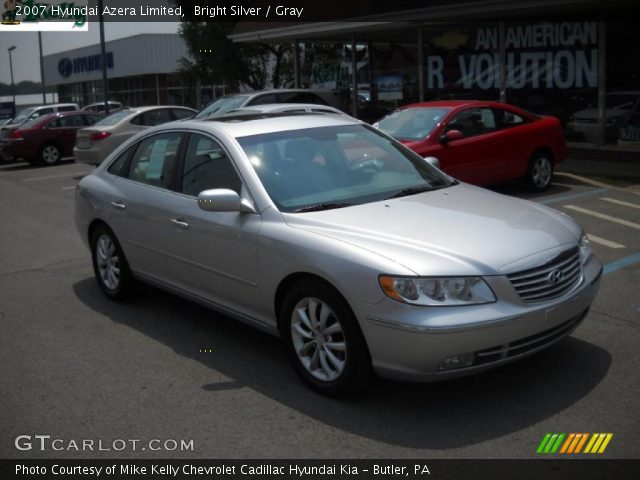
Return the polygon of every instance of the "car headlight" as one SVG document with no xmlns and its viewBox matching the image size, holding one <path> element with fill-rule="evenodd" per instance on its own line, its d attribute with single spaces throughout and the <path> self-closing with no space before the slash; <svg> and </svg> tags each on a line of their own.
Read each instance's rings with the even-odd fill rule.
<svg viewBox="0 0 640 480">
<path fill-rule="evenodd" d="M 583 266 L 592 255 L 592 251 L 590 243 L 586 234 L 582 234 L 579 244 L 580 255 Z"/>
<path fill-rule="evenodd" d="M 402 277 L 380 276 L 379 281 L 381 287 L 385 294 L 395 300 L 409 304 L 425 306 L 446 306 L 482 304 L 495 302 L 496 298 L 492 291 L 483 279 L 479 277 Z"/>
</svg>

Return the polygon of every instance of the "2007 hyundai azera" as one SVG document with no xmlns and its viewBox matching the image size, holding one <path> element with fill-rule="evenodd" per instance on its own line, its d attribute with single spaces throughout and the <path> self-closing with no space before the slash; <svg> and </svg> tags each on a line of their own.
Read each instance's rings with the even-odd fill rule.
<svg viewBox="0 0 640 480">
<path fill-rule="evenodd" d="M 282 337 L 295 371 L 314 389 L 328 395 L 339 395 L 364 385 L 373 371 L 383 376 L 408 380 L 432 380 L 476 372 L 532 354 L 564 338 L 583 320 L 598 290 L 602 267 L 580 226 L 569 217 L 546 207 L 457 182 L 396 141 L 365 124 L 341 115 L 303 114 L 255 114 L 176 122 L 146 130 L 123 144 L 77 186 L 76 223 L 90 249 L 98 284 L 108 297 L 121 300 L 131 292 L 135 280 L 143 280 L 209 306 Z"/>
</svg>

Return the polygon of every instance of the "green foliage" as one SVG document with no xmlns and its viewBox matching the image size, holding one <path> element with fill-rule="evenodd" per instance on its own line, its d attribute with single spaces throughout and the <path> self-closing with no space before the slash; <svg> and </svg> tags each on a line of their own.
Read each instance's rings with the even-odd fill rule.
<svg viewBox="0 0 640 480">
<path fill-rule="evenodd" d="M 202 84 L 227 85 L 227 91 L 237 91 L 242 84 L 256 90 L 263 89 L 270 85 L 276 88 L 290 86 L 293 82 L 293 49 L 290 44 L 234 43 L 227 37 L 235 30 L 236 22 L 185 22 L 181 24 L 179 31 L 185 41 L 192 59 L 181 58 L 180 72 L 192 85 L 199 79 Z M 273 64 L 270 76 L 268 67 L 271 60 Z"/>
</svg>

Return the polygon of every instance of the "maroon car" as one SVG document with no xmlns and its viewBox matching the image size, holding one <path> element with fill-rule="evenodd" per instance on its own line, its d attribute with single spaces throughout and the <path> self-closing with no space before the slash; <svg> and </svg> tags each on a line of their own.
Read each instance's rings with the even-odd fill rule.
<svg viewBox="0 0 640 480">
<path fill-rule="evenodd" d="M 539 191 L 546 189 L 551 182 L 554 167 L 564 159 L 566 145 L 560 122 L 556 118 L 536 115 L 511 105 L 494 102 L 470 101 L 436 101 L 408 105 L 380 120 L 375 126 L 403 143 L 423 157 L 437 157 L 442 170 L 459 180 L 479 185 L 485 185 L 520 179 L 526 180 L 532 190 Z"/>
<path fill-rule="evenodd" d="M 38 118 L 12 129 L 3 129 L 0 141 L 0 157 L 7 161 L 20 159 L 32 163 L 40 163 L 50 165 L 56 164 L 61 158 L 73 155 L 73 150 L 77 130 L 94 124 L 104 116 L 96 113 L 74 111 L 50 114 Z"/>
</svg>

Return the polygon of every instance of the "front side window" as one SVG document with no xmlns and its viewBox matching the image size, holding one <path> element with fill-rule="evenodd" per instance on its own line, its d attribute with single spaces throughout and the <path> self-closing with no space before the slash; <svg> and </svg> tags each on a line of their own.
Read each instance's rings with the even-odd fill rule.
<svg viewBox="0 0 640 480">
<path fill-rule="evenodd" d="M 468 137 L 485 134 L 496 130 L 496 125 L 495 116 L 491 108 L 470 108 L 462 111 L 458 113 L 450 120 L 444 131 L 457 130 L 462 132 L 463 136 Z"/>
<path fill-rule="evenodd" d="M 73 106 L 61 106 L 57 108 L 59 112 L 73 111 L 78 110 Z"/>
<path fill-rule="evenodd" d="M 296 212 L 334 208 L 366 203 L 408 195 L 453 185 L 453 181 L 426 162 L 416 154 L 370 127 L 362 125 L 351 125 L 336 127 L 321 127 L 248 136 L 237 139 L 271 198 L 281 211 Z"/>
<path fill-rule="evenodd" d="M 178 150 L 182 136 L 182 134 L 177 132 L 171 132 L 156 135 L 146 138 L 140 142 L 131 160 L 128 175 L 129 179 L 150 185 L 168 189 L 172 188 L 173 175 L 176 163 L 176 159 Z"/>
<path fill-rule="evenodd" d="M 182 192 L 188 195 L 197 196 L 200 192 L 210 189 L 230 189 L 240 193 L 242 183 L 231 161 L 226 154 L 225 150 L 214 139 L 198 134 L 192 134 L 188 143 L 184 162 L 182 178 Z"/>
</svg>

